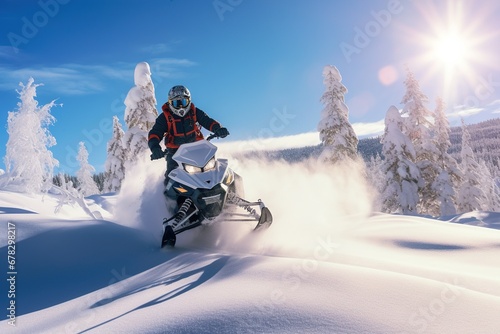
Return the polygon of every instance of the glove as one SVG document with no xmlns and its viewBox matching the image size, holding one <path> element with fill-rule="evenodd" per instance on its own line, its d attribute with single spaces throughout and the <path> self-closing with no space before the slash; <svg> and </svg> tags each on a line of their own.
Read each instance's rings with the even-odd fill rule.
<svg viewBox="0 0 500 334">
<path fill-rule="evenodd" d="M 151 160 L 155 160 L 163 158 L 165 155 L 165 154 L 159 145 L 151 148 L 151 150 L 152 154 L 150 156 Z"/>
<path fill-rule="evenodd" d="M 222 138 L 224 138 L 229 135 L 229 131 L 224 127 L 220 127 L 222 128 L 217 129 L 214 133 L 217 137 Z"/>
</svg>

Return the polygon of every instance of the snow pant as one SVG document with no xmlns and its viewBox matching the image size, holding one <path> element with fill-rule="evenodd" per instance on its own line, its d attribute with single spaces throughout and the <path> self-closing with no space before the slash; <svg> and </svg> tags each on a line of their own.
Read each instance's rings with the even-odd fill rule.
<svg viewBox="0 0 500 334">
<path fill-rule="evenodd" d="M 177 162 L 173 160 L 173 156 L 177 150 L 178 149 L 167 148 L 166 154 L 166 158 L 167 168 L 166 168 L 164 184 L 166 186 L 169 180 L 168 174 L 174 169 L 179 166 Z"/>
</svg>

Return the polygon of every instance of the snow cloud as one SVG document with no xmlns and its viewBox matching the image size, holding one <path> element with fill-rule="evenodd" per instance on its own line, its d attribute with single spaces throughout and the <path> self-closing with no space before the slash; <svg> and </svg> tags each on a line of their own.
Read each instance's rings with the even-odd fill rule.
<svg viewBox="0 0 500 334">
<path fill-rule="evenodd" d="M 292 164 L 281 161 L 269 161 L 262 159 L 233 158 L 229 152 L 238 152 L 238 147 L 241 143 L 226 144 L 225 149 L 218 152 L 218 158 L 229 158 L 230 166 L 243 178 L 246 199 L 252 201 L 262 200 L 273 214 L 274 222 L 271 228 L 262 234 L 251 233 L 254 223 L 228 222 L 214 225 L 209 228 L 196 229 L 184 232 L 178 236 L 178 246 L 186 245 L 232 251 L 290 256 L 292 254 L 307 258 L 314 257 L 314 250 L 320 245 L 335 247 L 342 243 L 341 236 L 356 228 L 358 222 L 364 221 L 372 212 L 373 195 L 363 176 L 361 166 L 354 164 L 347 166 L 320 166 L 316 160 Z M 172 213 L 162 194 L 165 161 L 150 161 L 148 156 L 144 156 L 133 169 L 129 171 L 122 187 L 114 213 L 120 223 L 143 231 L 150 240 L 152 245 L 159 244 L 161 236 L 161 222 L 164 217 L 169 217 Z"/>
<path fill-rule="evenodd" d="M 319 132 L 308 132 L 308 133 L 286 136 L 270 138 L 259 138 L 237 141 L 216 143 L 220 150 L 222 152 L 231 154 L 254 151 L 268 151 L 311 146 L 315 146 L 320 144 L 319 136 Z"/>
<path fill-rule="evenodd" d="M 355 228 L 356 224 L 372 213 L 372 198 L 371 193 L 362 175 L 360 166 L 355 165 L 343 166 L 320 166 L 316 160 L 312 160 L 298 164 L 291 164 L 281 161 L 270 162 L 263 160 L 248 160 L 246 161 L 237 161 L 236 172 L 242 176 L 245 184 L 245 195 L 248 200 L 262 199 L 272 212 L 274 219 L 273 226 L 257 240 L 251 238 L 233 245 L 240 249 L 246 247 L 264 253 L 277 255 L 292 254 L 302 257 L 313 257 L 312 250 L 320 243 L 326 243 L 337 247 L 341 242 L 341 235 Z M 301 244 L 296 244 L 299 239 Z"/>
</svg>

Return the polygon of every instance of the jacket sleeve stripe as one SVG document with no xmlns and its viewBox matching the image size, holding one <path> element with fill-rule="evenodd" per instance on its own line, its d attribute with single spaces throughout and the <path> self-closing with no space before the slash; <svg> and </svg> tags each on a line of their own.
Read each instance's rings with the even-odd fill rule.
<svg viewBox="0 0 500 334">
<path fill-rule="evenodd" d="M 156 140 L 161 141 L 161 138 L 155 134 L 150 134 L 148 138 L 148 141 L 152 139 L 158 139 Z"/>
<path fill-rule="evenodd" d="M 213 126 L 219 126 L 217 127 L 216 128 L 217 131 L 217 128 L 220 128 L 220 124 L 216 121 L 215 121 L 213 122 L 212 122 L 209 128 L 209 131 L 214 132 L 213 128 L 215 127 Z"/>
</svg>

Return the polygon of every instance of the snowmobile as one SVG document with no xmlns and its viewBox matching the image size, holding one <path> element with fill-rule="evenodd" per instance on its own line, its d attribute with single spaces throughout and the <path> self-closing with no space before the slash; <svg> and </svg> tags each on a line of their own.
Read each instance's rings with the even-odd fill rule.
<svg viewBox="0 0 500 334">
<path fill-rule="evenodd" d="M 162 239 L 162 246 L 175 246 L 177 234 L 196 227 L 224 221 L 255 222 L 254 231 L 267 228 L 272 224 L 273 218 L 271 212 L 260 199 L 255 202 L 251 202 L 244 199 L 244 191 L 242 178 L 228 166 L 228 159 L 215 159 L 217 147 L 209 141 L 217 136 L 213 134 L 205 139 L 181 145 L 172 158 L 178 163 L 178 167 L 171 171 L 168 176 L 169 179 L 165 189 L 164 194 L 167 198 L 176 201 L 176 211 L 172 217 L 164 219 L 163 223 L 164 231 Z"/>
</svg>

